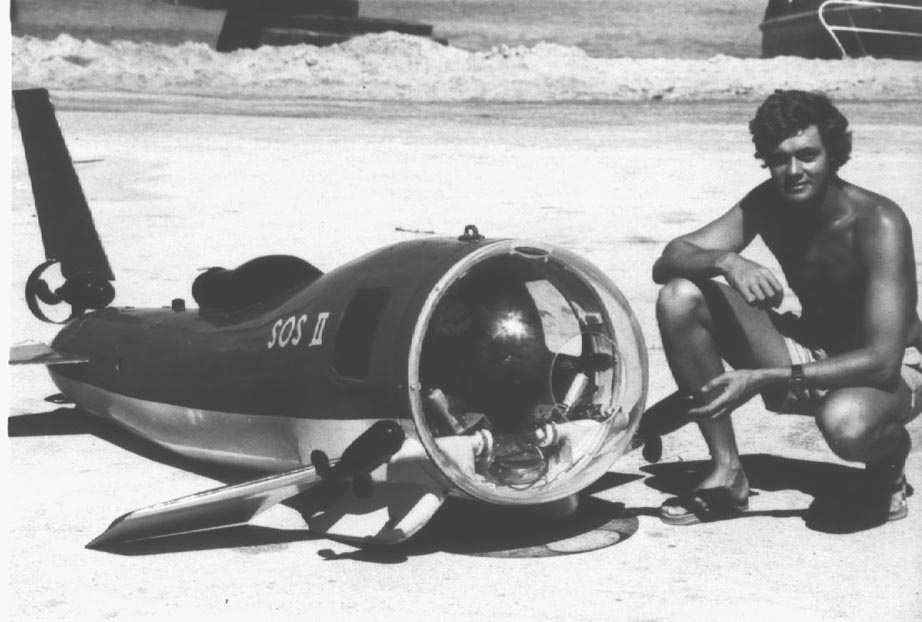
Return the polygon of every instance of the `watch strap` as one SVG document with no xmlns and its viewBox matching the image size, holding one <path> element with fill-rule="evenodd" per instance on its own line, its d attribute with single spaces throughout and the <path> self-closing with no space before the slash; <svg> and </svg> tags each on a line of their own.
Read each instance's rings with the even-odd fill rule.
<svg viewBox="0 0 922 622">
<path fill-rule="evenodd" d="M 802 387 L 805 382 L 805 376 L 803 364 L 794 364 L 790 366 L 791 375 L 788 381 L 791 386 L 798 387 Z"/>
</svg>

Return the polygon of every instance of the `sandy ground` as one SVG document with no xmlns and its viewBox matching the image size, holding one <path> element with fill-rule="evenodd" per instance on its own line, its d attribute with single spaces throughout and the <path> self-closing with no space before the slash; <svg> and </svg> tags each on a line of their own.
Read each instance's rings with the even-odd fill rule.
<svg viewBox="0 0 922 622">
<path fill-rule="evenodd" d="M 830 454 L 809 418 L 768 416 L 757 402 L 733 415 L 755 492 L 749 513 L 739 519 L 690 527 L 667 527 L 654 516 L 665 494 L 693 481 L 708 454 L 695 429 L 686 428 L 666 438 L 663 462 L 650 466 L 635 452 L 622 457 L 592 493 L 599 500 L 622 504 L 639 518 L 639 531 L 618 545 L 588 553 L 542 559 L 508 559 L 472 554 L 477 548 L 442 533 L 410 548 L 368 552 L 308 534 L 296 513 L 284 506 L 268 512 L 257 527 L 112 553 L 85 550 L 84 545 L 127 510 L 216 486 L 230 476 L 184 463 L 43 399 L 55 392 L 43 369 L 12 369 L 8 476 L 10 620 L 209 619 L 546 620 L 916 620 L 922 608 L 922 506 L 915 496 L 907 520 L 852 534 L 813 532 L 803 521 L 814 491 L 848 476 L 852 468 Z M 666 240 L 721 212 L 763 177 L 744 129 L 751 105 L 633 106 L 432 106 L 166 99 L 59 93 L 60 119 L 118 280 L 116 304 L 161 305 L 185 295 L 199 267 L 234 264 L 263 253 L 293 253 L 327 270 L 365 251 L 416 235 L 405 230 L 458 234 L 471 222 L 489 237 L 535 238 L 569 247 L 607 271 L 632 303 L 646 337 L 650 356 L 650 405 L 673 390 L 653 318 L 654 287 L 648 270 Z M 917 229 L 922 225 L 919 104 L 846 104 L 842 105 L 854 124 L 856 151 L 843 176 L 887 194 L 905 207 Z M 17 129 L 13 123 L 10 342 L 49 340 L 55 330 L 32 319 L 22 301 L 22 283 L 42 256 Z M 922 483 L 922 424 L 910 425 L 915 447 L 907 465 L 910 481 Z"/>
</svg>

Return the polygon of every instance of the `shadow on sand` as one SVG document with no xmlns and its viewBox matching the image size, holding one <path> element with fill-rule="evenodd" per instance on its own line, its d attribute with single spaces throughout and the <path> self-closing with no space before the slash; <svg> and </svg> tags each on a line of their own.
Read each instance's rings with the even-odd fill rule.
<svg viewBox="0 0 922 622">
<path fill-rule="evenodd" d="M 417 534 L 403 543 L 389 546 L 366 546 L 350 551 L 336 553 L 331 549 L 323 549 L 317 553 L 327 561 L 354 560 L 380 563 L 400 563 L 412 557 L 442 552 L 481 557 L 504 558 L 524 558 L 551 557 L 586 552 L 608 547 L 624 541 L 636 533 L 640 522 L 623 505 L 591 497 L 582 498 L 576 513 L 564 520 L 537 519 L 533 510 L 491 506 L 450 498 L 432 520 Z"/>
<path fill-rule="evenodd" d="M 509 558 L 548 557 L 592 551 L 611 546 L 627 539 L 637 531 L 639 524 L 637 517 L 621 503 L 617 503 L 590 496 L 594 493 L 621 486 L 642 477 L 636 474 L 625 474 L 609 472 L 593 485 L 583 491 L 576 512 L 564 519 L 543 516 L 533 508 L 503 507 L 453 499 L 449 499 L 443 508 L 424 529 L 405 545 L 418 553 L 441 551 L 476 556 Z"/>
<path fill-rule="evenodd" d="M 790 458 L 766 454 L 754 454 L 740 457 L 750 482 L 753 497 L 762 491 L 796 490 L 815 498 L 808 508 L 751 511 L 718 520 L 737 520 L 755 517 L 801 517 L 809 529 L 834 534 L 849 534 L 879 526 L 886 522 L 886 518 L 872 508 L 861 506 L 860 497 L 864 481 L 864 469 L 837 464 Z M 710 464 L 707 460 L 649 465 L 640 469 L 652 475 L 644 482 L 649 486 L 670 495 L 680 495 L 692 489 L 708 472 Z M 637 508 L 630 510 L 640 515 L 659 516 L 659 508 Z"/>
</svg>

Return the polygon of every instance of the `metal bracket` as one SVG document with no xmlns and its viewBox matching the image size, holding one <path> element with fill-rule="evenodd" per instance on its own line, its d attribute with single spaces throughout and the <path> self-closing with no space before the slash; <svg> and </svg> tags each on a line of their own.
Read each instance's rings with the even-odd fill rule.
<svg viewBox="0 0 922 622">
<path fill-rule="evenodd" d="M 485 239 L 483 235 L 480 234 L 476 225 L 470 224 L 465 227 L 464 232 L 461 236 L 457 237 L 459 241 L 468 242 L 476 242 Z"/>
</svg>

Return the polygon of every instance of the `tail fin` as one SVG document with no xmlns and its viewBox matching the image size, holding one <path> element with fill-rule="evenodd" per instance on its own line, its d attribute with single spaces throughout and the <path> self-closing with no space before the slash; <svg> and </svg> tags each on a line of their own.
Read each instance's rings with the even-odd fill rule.
<svg viewBox="0 0 922 622">
<path fill-rule="evenodd" d="M 34 314 L 38 306 L 34 305 L 36 296 L 48 304 L 64 301 L 72 306 L 74 316 L 89 308 L 103 308 L 115 298 L 111 282 L 114 277 L 100 240 L 56 118 L 49 94 L 46 89 L 13 90 L 14 100 L 47 260 L 43 266 L 59 263 L 66 283 L 53 293 L 39 277 L 43 267 L 34 271 L 27 285 L 27 300 Z M 43 314 L 37 313 L 40 319 L 47 320 Z"/>
</svg>

